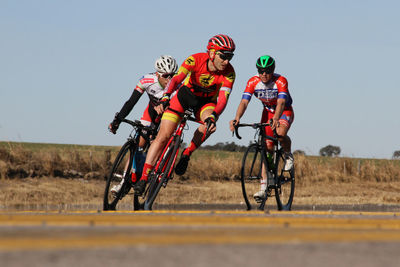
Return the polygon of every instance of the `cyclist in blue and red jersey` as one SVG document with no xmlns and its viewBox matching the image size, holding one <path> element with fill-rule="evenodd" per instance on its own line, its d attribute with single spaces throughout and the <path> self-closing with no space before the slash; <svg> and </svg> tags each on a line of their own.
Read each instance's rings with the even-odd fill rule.
<svg viewBox="0 0 400 267">
<path fill-rule="evenodd" d="M 149 102 L 140 120 L 143 125 L 158 127 L 163 110 L 163 106 L 160 105 L 160 101 L 166 91 L 166 86 L 171 79 L 175 74 L 178 68 L 176 61 L 172 56 L 167 55 L 163 55 L 155 61 L 154 67 L 156 72 L 147 74 L 141 77 L 130 97 L 116 114 L 113 121 L 109 125 L 109 131 L 116 134 L 122 119 L 124 119 L 132 110 L 145 91 L 149 98 Z M 142 166 L 135 166 L 143 164 L 136 164 L 142 156 L 142 149 L 145 145 L 146 141 L 143 137 L 140 137 L 139 144 L 139 150 L 136 152 L 134 165 L 139 173 Z M 114 186 L 111 190 L 115 195 L 119 191 L 124 181 L 122 180 L 120 184 Z M 133 171 L 131 177 L 133 184 L 137 180 L 135 171 Z"/>
<path fill-rule="evenodd" d="M 230 130 L 233 131 L 235 125 L 239 123 L 241 118 L 245 112 L 253 94 L 261 101 L 264 106 L 261 121 L 262 123 L 272 121 L 271 127 L 266 127 L 266 134 L 273 137 L 273 130 L 276 129 L 278 135 L 282 136 L 279 140 L 285 153 L 285 163 L 284 170 L 288 171 L 292 169 L 294 160 L 291 151 L 291 139 L 287 134 L 294 119 L 294 112 L 292 106 L 292 99 L 289 92 L 287 79 L 283 76 L 274 72 L 275 68 L 275 61 L 269 54 L 259 57 L 256 63 L 258 74 L 250 78 L 242 95 L 242 99 L 237 109 L 235 119 L 230 121 Z M 266 178 L 261 181 L 261 190 L 254 195 L 255 199 L 264 197 L 266 185 Z M 272 152 L 273 148 L 273 141 L 267 140 L 267 150 Z"/>
<path fill-rule="evenodd" d="M 179 161 L 176 166 L 175 171 L 178 175 L 185 174 L 191 154 L 203 143 L 208 136 L 205 136 L 207 129 L 207 125 L 209 125 L 209 134 L 215 132 L 216 128 L 216 122 L 219 116 L 224 110 L 235 79 L 235 72 L 230 62 L 234 54 L 235 45 L 232 39 L 228 35 L 219 34 L 210 39 L 207 46 L 207 52 L 194 54 L 188 57 L 182 64 L 178 70 L 177 75 L 173 77 L 167 87 L 167 91 L 162 100 L 169 103 L 169 108 L 163 113 L 159 131 L 156 138 L 149 148 L 141 179 L 135 186 L 135 194 L 140 195 L 143 193 L 149 174 L 157 160 L 168 140 L 176 128 L 181 118 L 180 114 L 189 109 L 194 110 L 196 118 L 204 122 L 195 132 L 190 144 L 183 152 Z M 170 95 L 179 87 L 179 89 L 176 95 L 170 99 Z"/>
</svg>

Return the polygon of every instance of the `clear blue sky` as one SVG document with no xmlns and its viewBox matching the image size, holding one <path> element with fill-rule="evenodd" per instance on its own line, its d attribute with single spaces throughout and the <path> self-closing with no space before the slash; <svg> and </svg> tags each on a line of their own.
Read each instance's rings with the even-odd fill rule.
<svg viewBox="0 0 400 267">
<path fill-rule="evenodd" d="M 400 80 L 399 70 L 400 54 L 400 5 L 398 1 L 317 1 L 157 1 L 110 1 L 102 0 L 56 1 L 0 0 L 0 140 L 11 141 L 103 145 L 121 145 L 129 134 L 128 127 L 122 127 L 116 136 L 107 132 L 107 125 L 128 98 L 139 78 L 144 74 L 152 72 L 155 59 L 162 54 L 171 54 L 180 63 L 190 54 L 205 51 L 208 38 L 219 33 L 229 34 L 235 41 L 237 48 L 232 63 L 238 75 L 228 105 L 219 122 L 217 133 L 208 140 L 207 144 L 233 141 L 246 145 L 254 135 L 250 132 L 244 133 L 244 140 L 240 142 L 231 136 L 227 122 L 233 118 L 247 80 L 256 73 L 255 60 L 263 54 L 271 54 L 277 61 L 276 71 L 288 78 L 290 91 L 294 100 L 295 120 L 290 133 L 294 149 L 303 149 L 307 154 L 316 155 L 320 148 L 329 144 L 341 146 L 343 156 L 382 158 L 390 158 L 393 151 L 400 150 L 400 122 L 399 118 Z M 259 121 L 262 108 L 259 99 L 253 98 L 250 107 L 241 121 L 246 122 Z M 139 118 L 148 100 L 145 94 L 130 115 L 131 119 Z"/>
</svg>

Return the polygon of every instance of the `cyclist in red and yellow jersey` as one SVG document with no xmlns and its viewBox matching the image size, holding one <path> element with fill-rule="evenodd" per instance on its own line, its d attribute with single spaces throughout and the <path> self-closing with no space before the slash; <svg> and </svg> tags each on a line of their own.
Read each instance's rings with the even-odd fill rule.
<svg viewBox="0 0 400 267">
<path fill-rule="evenodd" d="M 207 52 L 194 54 L 188 57 L 182 64 L 178 70 L 177 75 L 173 77 L 167 86 L 167 91 L 162 99 L 165 103 L 169 102 L 169 106 L 164 113 L 160 125 L 160 129 L 156 138 L 151 145 L 148 152 L 141 179 L 135 186 L 135 194 L 140 195 L 143 193 L 149 174 L 157 160 L 168 140 L 176 128 L 181 118 L 180 114 L 186 110 L 191 109 L 195 112 L 195 116 L 205 123 L 196 130 L 189 146 L 184 150 L 175 170 L 178 175 L 184 174 L 187 168 L 190 157 L 194 150 L 200 146 L 208 136 L 205 135 L 207 129 L 206 125 L 210 125 L 208 130 L 210 134 L 216 131 L 216 121 L 225 108 L 235 79 L 235 72 L 230 62 L 234 54 L 235 45 L 232 39 L 228 35 L 219 34 L 211 38 L 208 43 Z M 169 99 L 170 95 L 181 85 L 175 96 Z"/>
</svg>

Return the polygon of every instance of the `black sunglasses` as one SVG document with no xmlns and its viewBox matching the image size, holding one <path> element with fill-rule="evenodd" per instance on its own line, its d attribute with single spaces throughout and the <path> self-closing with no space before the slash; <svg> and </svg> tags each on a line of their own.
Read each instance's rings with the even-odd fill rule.
<svg viewBox="0 0 400 267">
<path fill-rule="evenodd" d="M 258 68 L 258 72 L 259 74 L 263 74 L 264 73 L 269 74 L 273 73 L 273 71 L 266 69 L 262 69 Z"/>
<path fill-rule="evenodd" d="M 165 73 L 161 75 L 163 78 L 171 78 L 176 74 L 174 73 Z"/>
<path fill-rule="evenodd" d="M 222 60 L 226 60 L 230 61 L 233 57 L 235 55 L 231 52 L 224 52 L 220 51 L 217 53 Z"/>
</svg>

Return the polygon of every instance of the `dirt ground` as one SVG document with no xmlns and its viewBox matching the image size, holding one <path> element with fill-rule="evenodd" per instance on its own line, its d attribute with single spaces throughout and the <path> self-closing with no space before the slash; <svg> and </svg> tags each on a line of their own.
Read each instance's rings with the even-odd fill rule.
<svg viewBox="0 0 400 267">
<path fill-rule="evenodd" d="M 104 180 L 71 179 L 47 177 L 43 178 L 7 179 L 0 179 L 0 209 L 6 209 L 30 207 L 59 207 L 76 205 L 97 207 L 101 208 L 102 204 L 105 184 Z M 400 205 L 400 182 L 366 182 L 362 184 L 356 183 L 344 183 L 334 182 L 330 183 L 297 184 L 295 190 L 294 205 L 361 205 L 365 204 L 384 205 Z M 196 181 L 173 179 L 166 188 L 162 189 L 156 202 L 160 204 L 242 204 L 243 200 L 240 183 L 236 181 Z M 132 203 L 128 194 L 127 202 Z"/>
</svg>

